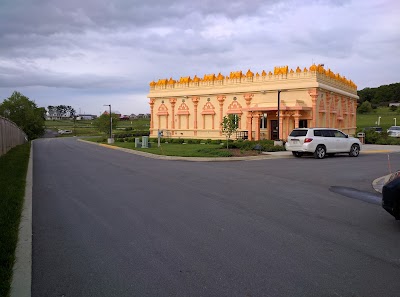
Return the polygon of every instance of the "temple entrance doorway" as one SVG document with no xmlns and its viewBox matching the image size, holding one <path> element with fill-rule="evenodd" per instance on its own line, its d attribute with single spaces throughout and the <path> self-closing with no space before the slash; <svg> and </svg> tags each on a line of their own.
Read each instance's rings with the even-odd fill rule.
<svg viewBox="0 0 400 297">
<path fill-rule="evenodd" d="M 279 136 L 278 138 L 278 121 L 276 120 L 271 120 L 270 129 L 271 132 L 270 137 L 271 135 L 270 139 L 273 140 L 278 140 Z"/>
</svg>

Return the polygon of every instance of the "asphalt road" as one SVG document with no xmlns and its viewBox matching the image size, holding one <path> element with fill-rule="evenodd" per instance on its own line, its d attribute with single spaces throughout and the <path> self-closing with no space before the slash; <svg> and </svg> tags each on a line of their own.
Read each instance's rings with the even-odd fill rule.
<svg viewBox="0 0 400 297">
<path fill-rule="evenodd" d="M 362 200 L 364 196 L 379 198 L 374 192 L 371 185 L 372 180 L 388 173 L 387 154 L 364 154 L 357 158 L 342 156 L 318 160 L 310 158 L 228 162 L 194 162 L 155 160 L 76 141 L 72 138 L 42 139 L 34 142 L 33 207 L 33 266 L 32 293 L 34 297 L 57 296 L 71 297 L 84 296 L 344 296 L 400 296 L 400 222 L 396 221 L 377 204 Z M 345 196 L 331 189 L 352 189 L 359 197 Z M 400 154 L 391 154 L 392 167 L 400 167 Z"/>
</svg>

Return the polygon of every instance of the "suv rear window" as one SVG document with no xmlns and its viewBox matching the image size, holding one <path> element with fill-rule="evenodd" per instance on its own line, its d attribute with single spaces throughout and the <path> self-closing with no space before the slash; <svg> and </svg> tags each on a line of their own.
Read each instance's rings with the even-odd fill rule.
<svg viewBox="0 0 400 297">
<path fill-rule="evenodd" d="M 309 130 L 293 130 L 290 134 L 289 136 L 295 137 L 299 137 L 306 136 L 308 131 Z"/>
</svg>

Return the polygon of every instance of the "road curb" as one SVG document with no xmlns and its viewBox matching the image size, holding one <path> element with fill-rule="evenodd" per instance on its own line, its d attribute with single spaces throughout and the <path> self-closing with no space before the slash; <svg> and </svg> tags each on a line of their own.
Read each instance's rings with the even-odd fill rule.
<svg viewBox="0 0 400 297">
<path fill-rule="evenodd" d="M 10 297 L 31 297 L 32 267 L 32 208 L 33 164 L 33 140 L 31 144 L 30 154 L 26 178 L 24 201 L 19 228 L 18 240 L 15 255 L 15 262 L 13 268 L 13 273 L 11 285 Z"/>
<path fill-rule="evenodd" d="M 258 156 L 236 157 L 214 157 L 210 158 L 206 157 L 185 157 L 171 156 L 157 155 L 145 152 L 139 151 L 113 146 L 107 144 L 97 143 L 85 140 L 79 139 L 77 140 L 79 141 L 96 145 L 129 153 L 138 155 L 149 158 L 155 159 L 175 161 L 180 161 L 203 162 L 218 162 L 241 161 L 249 161 L 269 159 L 293 158 L 292 154 L 288 155 L 289 154 L 275 153 L 268 153 Z"/>
<path fill-rule="evenodd" d="M 390 178 L 391 174 L 388 175 L 384 176 L 383 176 L 376 179 L 372 182 L 372 187 L 373 185 L 374 190 L 380 193 L 382 193 L 382 189 L 384 185 L 385 185 L 389 178 Z"/>
</svg>

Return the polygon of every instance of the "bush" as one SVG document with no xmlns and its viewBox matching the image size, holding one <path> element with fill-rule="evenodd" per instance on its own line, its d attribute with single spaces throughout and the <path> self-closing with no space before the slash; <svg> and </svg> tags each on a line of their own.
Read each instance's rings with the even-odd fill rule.
<svg viewBox="0 0 400 297">
<path fill-rule="evenodd" d="M 369 130 L 365 132 L 365 143 L 368 144 L 390 145 L 400 145 L 400 139 L 388 136 L 388 133 L 384 131 L 381 133 L 377 133 L 377 132 Z"/>
<path fill-rule="evenodd" d="M 107 142 L 107 139 L 109 138 L 105 137 L 100 137 L 96 142 L 100 143 Z"/>
<path fill-rule="evenodd" d="M 197 150 L 197 152 L 201 153 L 203 155 L 213 157 L 230 157 L 234 155 L 232 153 L 228 151 L 223 149 L 217 150 L 213 148 L 202 148 Z"/>
<path fill-rule="evenodd" d="M 357 108 L 357 112 L 362 113 L 367 113 L 372 111 L 372 106 L 370 102 L 369 101 L 365 101 Z"/>
</svg>

